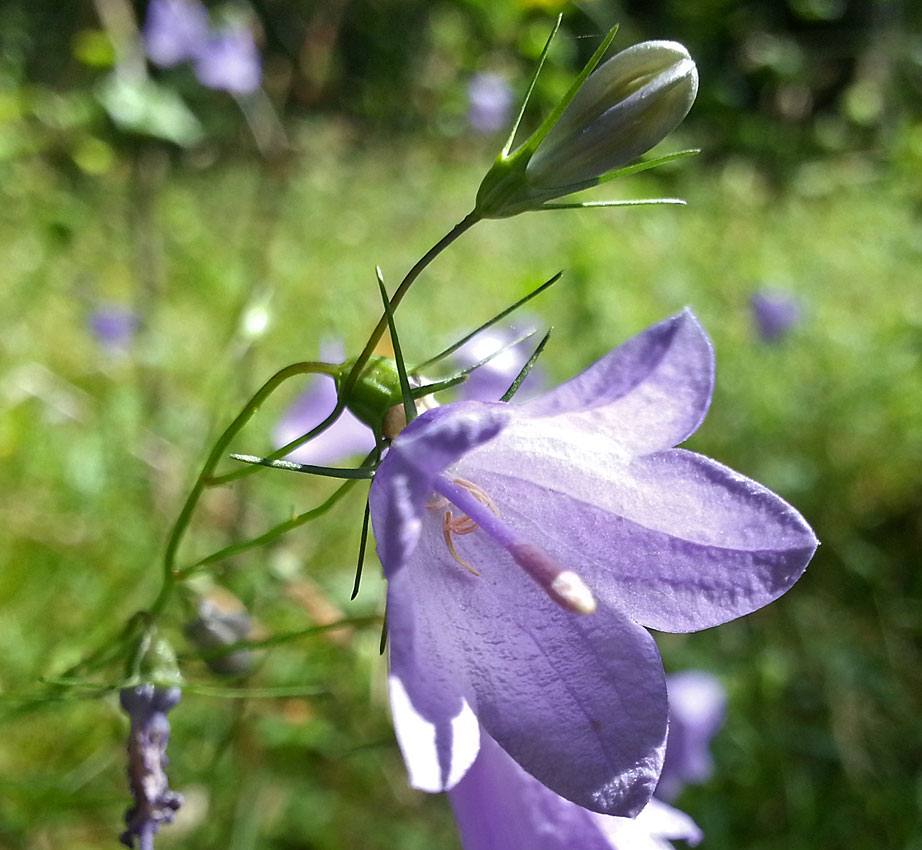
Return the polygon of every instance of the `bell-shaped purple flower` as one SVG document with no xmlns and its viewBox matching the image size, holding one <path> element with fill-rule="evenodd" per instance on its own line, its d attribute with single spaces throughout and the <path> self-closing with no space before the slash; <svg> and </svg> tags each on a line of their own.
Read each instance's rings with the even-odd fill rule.
<svg viewBox="0 0 922 850">
<path fill-rule="evenodd" d="M 778 342 L 803 319 L 803 305 L 801 301 L 789 293 L 780 290 L 764 289 L 752 294 L 750 298 L 750 307 L 757 332 L 763 341 L 770 343 Z"/>
<path fill-rule="evenodd" d="M 818 542 L 797 511 L 764 487 L 701 455 L 675 448 L 698 428 L 710 403 L 714 374 L 713 349 L 697 319 L 687 311 L 645 330 L 570 381 L 523 404 L 457 402 L 423 413 L 396 438 L 372 482 L 370 501 L 375 538 L 388 583 L 391 703 L 397 735 L 413 786 L 434 792 L 455 786 L 476 758 L 481 725 L 513 759 L 542 783 L 578 805 L 606 814 L 634 816 L 649 802 L 661 770 L 667 730 L 667 688 L 658 649 L 646 628 L 683 633 L 714 626 L 755 610 L 783 594 L 803 572 Z"/>
<path fill-rule="evenodd" d="M 654 799 L 634 818 L 613 817 L 592 812 L 561 797 L 526 772 L 482 730 L 480 750 L 474 763 L 461 781 L 450 791 L 449 795 L 465 850 L 637 850 L 670 850 L 669 839 L 683 839 L 695 846 L 703 835 L 693 820 L 683 813 Z"/>
<path fill-rule="evenodd" d="M 711 674 L 698 670 L 689 670 L 667 676 L 667 688 L 669 704 L 669 729 L 663 770 L 655 793 L 659 799 L 673 800 L 685 784 L 701 783 L 711 775 L 713 763 L 709 750 L 710 740 L 723 725 L 726 708 L 726 693 L 719 681 Z"/>
<path fill-rule="evenodd" d="M 140 850 L 153 850 L 153 838 L 162 823 L 170 823 L 183 802 L 182 795 L 170 790 L 165 770 L 167 763 L 166 750 L 169 739 L 170 727 L 166 715 L 181 699 L 180 687 L 158 688 L 150 683 L 136 687 L 123 689 L 120 693 L 120 703 L 123 710 L 129 714 L 131 722 L 128 745 L 128 772 L 134 804 L 125 815 L 127 828 L 120 838 L 122 844 L 133 849 L 136 837 Z"/>
<path fill-rule="evenodd" d="M 209 35 L 208 12 L 198 0 L 151 0 L 147 8 L 143 32 L 144 49 L 153 63 L 162 67 L 169 67 L 195 59 Z"/>
</svg>

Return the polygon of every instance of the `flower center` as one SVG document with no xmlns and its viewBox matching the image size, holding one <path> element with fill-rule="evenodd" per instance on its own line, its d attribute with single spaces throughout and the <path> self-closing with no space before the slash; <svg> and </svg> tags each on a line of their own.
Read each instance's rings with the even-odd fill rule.
<svg viewBox="0 0 922 850">
<path fill-rule="evenodd" d="M 442 475 L 434 480 L 434 488 L 439 497 L 426 506 L 436 511 L 452 504 L 465 513 L 456 519 L 448 509 L 443 516 L 443 531 L 447 547 L 455 560 L 476 575 L 480 573 L 458 555 L 452 534 L 468 534 L 480 528 L 493 540 L 505 549 L 517 564 L 524 569 L 533 580 L 537 582 L 553 601 L 570 611 L 587 614 L 596 610 L 596 600 L 577 572 L 561 568 L 543 548 L 521 536 L 504 521 L 489 495 L 478 486 L 463 479 L 450 480 Z"/>
<path fill-rule="evenodd" d="M 480 572 L 458 554 L 452 534 L 465 535 L 471 533 L 479 528 L 478 524 L 465 514 L 455 518 L 450 510 L 446 510 L 443 516 L 443 533 L 446 545 L 453 558 L 473 574 L 479 576 Z M 484 490 L 477 485 L 465 479 L 456 478 L 452 480 L 453 484 L 466 490 L 478 501 L 489 508 L 497 518 L 501 516 L 492 500 Z M 426 505 L 428 509 L 439 510 L 448 506 L 452 503 L 444 496 L 440 496 Z"/>
</svg>

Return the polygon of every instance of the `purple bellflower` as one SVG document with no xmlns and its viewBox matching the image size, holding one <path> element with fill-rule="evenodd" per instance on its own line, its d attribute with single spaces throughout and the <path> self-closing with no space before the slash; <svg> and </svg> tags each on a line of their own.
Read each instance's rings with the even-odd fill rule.
<svg viewBox="0 0 922 850">
<path fill-rule="evenodd" d="M 462 369 L 481 361 L 505 348 L 485 364 L 475 369 L 458 389 L 459 397 L 465 400 L 496 401 L 507 391 L 531 355 L 534 344 L 531 340 L 526 340 L 505 349 L 517 336 L 517 329 L 510 326 L 484 330 L 455 352 L 452 358 L 453 364 Z M 539 389 L 542 382 L 540 367 L 535 366 L 519 389 L 517 395 L 519 399 L 527 397 Z"/>
<path fill-rule="evenodd" d="M 337 462 L 348 457 L 368 454 L 375 446 L 373 431 L 347 409 L 332 426 L 288 454 L 285 459 L 298 463 L 323 465 Z M 303 435 L 326 418 L 336 405 L 337 395 L 334 380 L 324 374 L 311 378 L 306 388 L 283 413 L 274 429 L 273 442 L 276 447 L 281 447 Z M 320 353 L 321 359 L 332 362 L 345 360 L 345 351 L 342 341 L 336 340 L 322 343 Z"/>
<path fill-rule="evenodd" d="M 556 793 L 582 807 L 608 815 L 635 816 L 649 801 L 661 772 L 667 731 L 667 691 L 661 659 L 647 628 L 684 633 L 715 626 L 762 607 L 787 591 L 803 572 L 818 542 L 798 512 L 764 487 L 699 454 L 674 448 L 698 429 L 710 403 L 715 375 L 711 342 L 691 312 L 685 311 L 642 332 L 565 384 L 520 405 L 470 401 L 441 406 L 419 416 L 393 441 L 369 491 L 377 550 L 388 580 L 389 688 L 396 733 L 413 787 L 435 792 L 452 788 L 477 758 L 481 727 L 524 769 Z"/>
<path fill-rule="evenodd" d="M 663 769 L 655 793 L 658 798 L 672 801 L 684 785 L 701 783 L 710 776 L 713 764 L 708 747 L 711 739 L 723 725 L 726 708 L 726 694 L 720 682 L 711 674 L 698 670 L 690 670 L 666 676 L 669 707 L 669 728 Z"/>
<path fill-rule="evenodd" d="M 684 839 L 695 846 L 703 835 L 693 820 L 683 813 L 653 798 L 636 818 L 624 818 L 598 814 L 578 806 L 555 793 L 526 772 L 492 740 L 487 733 L 481 730 L 481 745 L 476 760 L 460 782 L 448 793 L 462 839 L 464 850 L 632 850 L 669 850 L 672 846 L 667 839 Z"/>
<path fill-rule="evenodd" d="M 249 94 L 259 89 L 262 77 L 261 58 L 250 29 L 239 25 L 224 28 L 216 32 L 210 29 L 207 9 L 198 0 L 151 0 L 147 10 L 143 36 L 145 51 L 152 62 L 162 67 L 172 67 L 186 61 L 194 62 L 196 77 L 203 86 L 236 94 Z"/>
<path fill-rule="evenodd" d="M 165 770 L 167 759 L 165 752 L 169 740 L 170 728 L 166 715 L 181 699 L 180 687 L 158 688 L 150 683 L 136 687 L 123 689 L 120 693 L 121 708 L 130 715 L 131 724 L 128 743 L 128 773 L 134 804 L 126 813 L 126 830 L 120 837 L 121 843 L 132 849 L 137 837 L 139 850 L 153 850 L 153 838 L 162 823 L 170 823 L 183 802 L 182 795 L 170 790 Z"/>
<path fill-rule="evenodd" d="M 196 57 L 195 66 L 196 77 L 202 85 L 212 89 L 226 91 L 233 94 L 250 94 L 259 88 L 262 77 L 261 58 L 250 29 L 243 26 L 236 26 L 213 34 L 205 41 Z"/>
<path fill-rule="evenodd" d="M 140 326 L 140 320 L 137 314 L 125 307 L 114 304 L 105 304 L 97 307 L 90 315 L 88 321 L 89 327 L 94 337 L 103 349 L 110 354 L 116 354 L 124 351 L 129 348 Z"/>
<path fill-rule="evenodd" d="M 148 6 L 143 31 L 144 48 L 151 61 L 160 67 L 171 67 L 196 58 L 203 44 L 207 41 L 209 32 L 208 13 L 204 6 L 196 0 L 151 0 Z"/>
<path fill-rule="evenodd" d="M 780 340 L 803 319 L 803 305 L 801 301 L 789 293 L 780 290 L 764 289 L 752 294 L 750 298 L 750 307 L 757 332 L 764 342 L 773 343 Z"/>
<path fill-rule="evenodd" d="M 497 74 L 489 72 L 474 74 L 468 85 L 469 121 L 474 131 L 481 134 L 487 134 L 499 131 L 506 125 L 512 105 L 513 95 L 508 83 Z"/>
</svg>

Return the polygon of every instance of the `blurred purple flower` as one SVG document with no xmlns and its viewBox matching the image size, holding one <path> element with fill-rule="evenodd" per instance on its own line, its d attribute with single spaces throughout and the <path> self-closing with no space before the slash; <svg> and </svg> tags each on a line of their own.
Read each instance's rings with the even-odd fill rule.
<svg viewBox="0 0 922 850">
<path fill-rule="evenodd" d="M 468 86 L 469 120 L 472 127 L 477 133 L 486 134 L 495 132 L 503 128 L 507 123 L 512 102 L 512 93 L 506 81 L 496 73 L 484 72 L 473 75 Z"/>
<path fill-rule="evenodd" d="M 148 684 L 124 689 L 120 693 L 120 703 L 123 710 L 129 714 L 131 722 L 128 744 L 128 773 L 134 804 L 126 814 L 127 829 L 120 837 L 121 844 L 133 849 L 136 836 L 140 850 L 153 850 L 153 837 L 159 830 L 160 824 L 172 822 L 183 801 L 182 795 L 170 790 L 165 770 L 167 763 L 166 750 L 169 739 L 170 729 L 166 715 L 180 700 L 181 692 L 179 687 L 160 688 Z"/>
<path fill-rule="evenodd" d="M 507 391 L 531 355 L 534 348 L 534 343 L 531 339 L 523 341 L 499 354 L 487 363 L 475 370 L 459 388 L 460 398 L 467 400 L 496 401 Z M 511 327 L 491 328 L 482 332 L 455 352 L 452 358 L 454 366 L 463 369 L 483 360 L 511 343 L 519 334 L 517 328 Z M 517 398 L 526 398 L 540 389 L 543 381 L 539 368 L 534 367 L 517 393 Z"/>
<path fill-rule="evenodd" d="M 348 457 L 367 454 L 376 446 L 372 430 L 346 409 L 334 425 L 287 455 L 287 459 L 297 463 L 325 465 L 337 462 Z M 275 428 L 273 438 L 274 445 L 279 448 L 301 436 L 320 423 L 334 408 L 337 402 L 336 388 L 333 379 L 327 376 L 317 376 L 310 380 L 307 387 L 284 412 Z M 320 358 L 328 362 L 342 362 L 345 358 L 345 350 L 341 341 L 328 341 L 321 345 Z"/>
<path fill-rule="evenodd" d="M 691 818 L 659 801 L 651 800 L 635 819 L 601 815 L 578 806 L 553 792 L 525 771 L 511 758 L 485 732 L 481 731 L 481 746 L 474 764 L 449 794 L 465 850 L 628 850 L 669 850 L 672 846 L 667 839 L 684 839 L 694 846 L 701 840 L 703 834 Z"/>
<path fill-rule="evenodd" d="M 186 61 L 194 60 L 208 38 L 208 13 L 204 6 L 196 0 L 151 0 L 148 6 L 143 31 L 144 49 L 153 63 L 162 67 L 171 67 Z"/>
<path fill-rule="evenodd" d="M 803 305 L 801 301 L 789 293 L 779 290 L 763 289 L 750 296 L 750 307 L 756 328 L 763 341 L 771 343 L 778 341 L 797 325 L 803 319 Z"/>
<path fill-rule="evenodd" d="M 634 816 L 649 802 L 661 770 L 667 727 L 666 683 L 659 654 L 647 628 L 681 633 L 711 627 L 758 609 L 784 593 L 803 572 L 818 544 L 812 530 L 793 508 L 762 486 L 701 455 L 672 447 L 690 437 L 704 418 L 713 391 L 713 348 L 693 314 L 686 311 L 644 331 L 568 382 L 522 405 L 470 401 L 452 403 L 423 413 L 395 439 L 376 474 L 370 493 L 371 514 L 379 556 L 387 578 L 391 673 L 389 681 L 395 728 L 413 787 L 436 792 L 454 787 L 477 757 L 480 726 L 529 773 L 558 794 L 588 809 L 611 815 Z"/>
<path fill-rule="evenodd" d="M 114 304 L 108 304 L 97 307 L 90 315 L 88 321 L 89 327 L 93 335 L 103 349 L 111 353 L 115 353 L 125 350 L 132 342 L 136 333 L 140 326 L 140 319 L 134 312 L 125 307 Z"/>
<path fill-rule="evenodd" d="M 666 676 L 669 705 L 669 729 L 663 770 L 655 793 L 659 799 L 674 800 L 685 783 L 693 784 L 702 782 L 710 776 L 713 764 L 708 748 L 711 739 L 723 725 L 726 706 L 726 692 L 716 677 L 703 671 L 691 670 Z"/>
<path fill-rule="evenodd" d="M 201 47 L 195 59 L 195 73 L 200 83 L 209 88 L 226 91 L 235 94 L 250 94 L 259 88 L 262 75 L 260 55 L 255 43 L 252 31 L 243 25 L 212 34 Z"/>
</svg>

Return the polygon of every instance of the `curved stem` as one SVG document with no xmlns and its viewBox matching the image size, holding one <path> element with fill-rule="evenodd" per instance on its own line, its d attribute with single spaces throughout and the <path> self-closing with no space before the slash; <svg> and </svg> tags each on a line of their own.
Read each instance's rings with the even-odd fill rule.
<svg viewBox="0 0 922 850">
<path fill-rule="evenodd" d="M 383 313 L 381 318 L 369 338 L 366 344 L 340 389 L 336 406 L 326 419 L 309 432 L 266 456 L 265 460 L 273 460 L 283 457 L 331 425 L 341 414 L 346 406 L 345 402 L 387 327 L 387 314 Z M 479 214 L 471 212 L 428 251 L 408 272 L 390 299 L 391 311 L 395 309 L 419 275 L 438 255 L 481 219 Z M 205 483 L 211 486 L 223 485 L 257 472 L 258 467 L 246 466 L 223 475 L 212 478 Z"/>
<path fill-rule="evenodd" d="M 203 491 L 210 484 L 213 471 L 223 457 L 230 442 L 254 415 L 265 400 L 284 381 L 301 374 L 335 374 L 330 364 L 312 361 L 307 361 L 290 365 L 278 371 L 254 394 L 238 415 L 219 437 L 214 445 L 173 526 L 164 555 L 163 583 L 158 596 L 148 611 L 152 616 L 160 612 L 168 600 L 176 579 L 175 564 L 178 548 Z"/>
<path fill-rule="evenodd" d="M 248 466 L 221 476 L 213 476 L 214 469 L 224 454 L 231 440 L 257 411 L 264 400 L 284 381 L 298 374 L 309 373 L 334 374 L 328 363 L 304 362 L 287 367 L 274 374 L 257 392 L 216 442 L 182 508 L 169 537 L 164 557 L 163 582 L 159 593 L 149 610 L 150 615 L 156 615 L 164 608 L 181 573 L 176 572 L 175 564 L 178 548 L 203 491 L 207 487 L 227 483 L 253 473 L 259 469 L 258 465 Z M 336 406 L 326 419 L 306 434 L 267 456 L 267 461 L 282 457 L 331 425 L 345 409 L 345 402 L 389 324 L 386 311 L 372 332 L 363 350 L 340 389 Z M 472 211 L 426 252 L 407 273 L 390 299 L 390 310 L 394 311 L 423 270 L 443 251 L 481 219 L 479 212 Z"/>
</svg>

